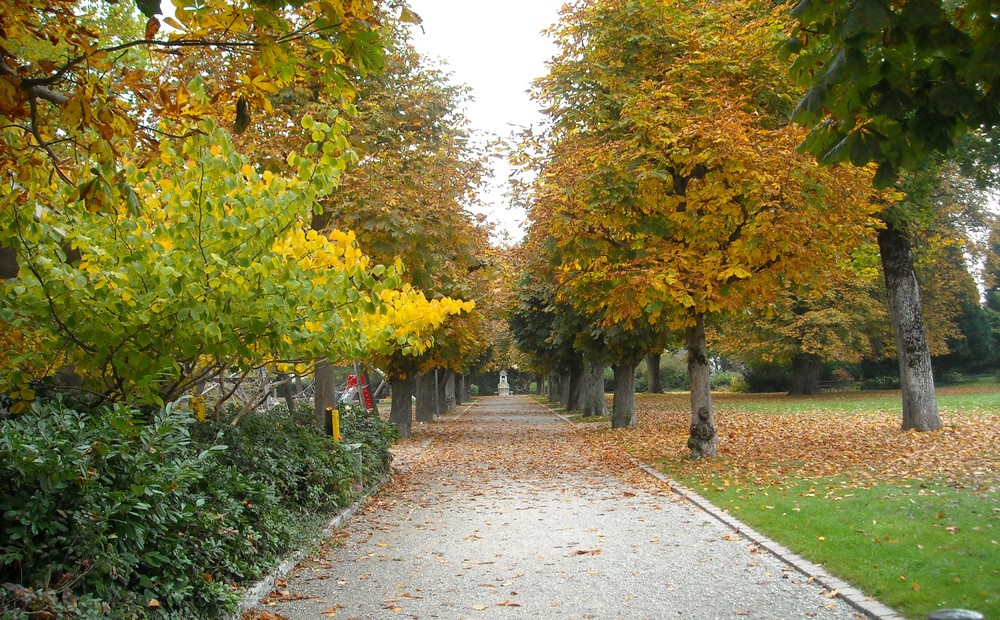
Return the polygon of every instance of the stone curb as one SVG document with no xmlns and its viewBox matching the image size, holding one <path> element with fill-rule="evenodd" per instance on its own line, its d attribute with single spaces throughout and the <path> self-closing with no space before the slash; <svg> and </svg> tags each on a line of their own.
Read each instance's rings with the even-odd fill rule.
<svg viewBox="0 0 1000 620">
<path fill-rule="evenodd" d="M 236 612 L 227 617 L 231 620 L 237 620 L 254 607 L 273 590 L 277 580 L 285 577 L 308 555 L 309 549 L 300 549 L 293 552 L 267 575 L 245 590 Z M 369 497 L 379 492 L 391 477 L 391 473 L 386 478 L 341 512 L 333 516 L 324 528 L 317 540 L 321 541 L 331 537 L 334 532 L 342 528 L 345 522 L 351 518 Z M 462 416 L 477 404 L 477 399 L 464 404 L 461 411 L 449 419 L 456 419 Z"/>
<path fill-rule="evenodd" d="M 674 481 L 662 473 L 630 456 L 626 455 L 631 462 L 646 473 L 669 487 L 673 493 L 728 527 L 742 537 L 756 544 L 784 562 L 803 575 L 831 591 L 837 591 L 837 597 L 843 600 L 855 610 L 873 620 L 906 620 L 906 618 L 891 608 L 875 600 L 849 584 L 831 575 L 820 566 L 805 559 L 746 525 L 692 490 Z M 575 424 L 572 420 L 535 399 L 535 402 L 565 422 Z"/>
<path fill-rule="evenodd" d="M 293 552 L 267 575 L 245 590 L 240 603 L 236 612 L 228 616 L 232 620 L 238 619 L 253 608 L 274 589 L 277 580 L 286 577 L 299 562 L 308 555 L 308 549 L 300 549 Z M 332 517 L 320 535 L 319 540 L 324 540 L 328 538 L 337 530 L 360 508 L 369 495 L 378 492 L 388 478 L 370 492 L 350 505 L 341 512 Z"/>
</svg>

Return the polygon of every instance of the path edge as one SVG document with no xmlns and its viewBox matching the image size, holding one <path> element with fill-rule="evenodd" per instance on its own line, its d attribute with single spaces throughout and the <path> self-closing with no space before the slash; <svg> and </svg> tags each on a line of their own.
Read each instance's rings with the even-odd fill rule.
<svg viewBox="0 0 1000 620">
<path fill-rule="evenodd" d="M 820 566 L 802 557 L 738 520 L 694 491 L 673 480 L 661 472 L 631 456 L 623 453 L 628 460 L 648 475 L 665 484 L 675 495 L 691 504 L 726 526 L 735 533 L 761 547 L 803 575 L 831 591 L 837 591 L 837 596 L 858 612 L 873 620 L 908 620 L 895 610 L 865 594 L 861 590 L 830 574 Z M 531 398 L 540 406 L 569 424 L 577 425 L 571 419 L 542 402 Z"/>
<path fill-rule="evenodd" d="M 278 579 L 284 578 L 314 549 L 311 545 L 293 551 L 287 556 L 269 573 L 244 590 L 236 611 L 224 616 L 227 620 L 238 620 L 251 611 L 273 590 Z M 391 471 L 373 487 L 344 509 L 332 516 L 317 538 L 317 544 L 329 538 L 351 518 L 371 496 L 375 495 L 389 482 L 393 475 Z M 477 404 L 478 399 L 465 403 L 461 410 L 448 417 L 455 419 L 461 417 Z"/>
</svg>

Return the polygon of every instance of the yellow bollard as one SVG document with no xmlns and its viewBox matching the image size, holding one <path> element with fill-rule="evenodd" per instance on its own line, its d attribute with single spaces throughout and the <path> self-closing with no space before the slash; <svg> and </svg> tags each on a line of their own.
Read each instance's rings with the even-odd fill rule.
<svg viewBox="0 0 1000 620">
<path fill-rule="evenodd" d="M 340 415 L 339 410 L 329 407 L 326 409 L 330 412 L 331 420 L 331 431 L 333 440 L 336 442 L 340 442 Z"/>
</svg>

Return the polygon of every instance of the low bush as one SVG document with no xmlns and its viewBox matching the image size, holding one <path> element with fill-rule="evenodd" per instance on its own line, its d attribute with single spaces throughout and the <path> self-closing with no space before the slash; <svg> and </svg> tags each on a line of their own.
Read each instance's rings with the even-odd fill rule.
<svg viewBox="0 0 1000 620">
<path fill-rule="evenodd" d="M 710 385 L 712 390 L 721 390 L 731 388 L 734 380 L 742 377 L 738 373 L 734 373 L 726 371 L 711 373 L 710 380 Z"/>
<path fill-rule="evenodd" d="M 751 365 L 744 372 L 743 377 L 748 387 L 748 391 L 752 393 L 770 393 L 787 391 L 790 383 L 791 375 L 790 368 L 786 365 L 760 363 Z"/>
<path fill-rule="evenodd" d="M 861 381 L 861 390 L 892 390 L 901 388 L 898 376 L 883 376 L 885 375 L 866 378 Z"/>
<path fill-rule="evenodd" d="M 359 471 L 350 451 L 313 430 L 307 412 L 275 411 L 246 418 L 234 427 L 225 419 L 197 424 L 189 410 L 175 404 L 149 416 L 121 406 L 88 412 L 75 411 L 57 401 L 0 423 L 0 584 L 0 618 L 58 617 L 169 618 L 216 618 L 237 605 L 240 587 L 266 573 L 305 536 L 316 520 L 351 501 L 353 480 L 383 476 L 389 467 L 388 446 L 394 436 L 381 421 L 364 421 L 347 414 L 342 431 L 346 440 L 362 444 L 364 471 Z"/>
</svg>

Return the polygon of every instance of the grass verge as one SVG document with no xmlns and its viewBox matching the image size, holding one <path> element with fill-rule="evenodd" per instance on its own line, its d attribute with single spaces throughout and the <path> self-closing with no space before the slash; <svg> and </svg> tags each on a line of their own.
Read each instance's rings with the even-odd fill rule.
<svg viewBox="0 0 1000 620">
<path fill-rule="evenodd" d="M 1000 492 L 975 493 L 945 485 L 908 480 L 888 480 L 860 489 L 848 478 L 828 478 L 764 485 L 723 477 L 704 478 L 680 475 L 666 467 L 666 472 L 761 532 L 853 584 L 909 618 L 920 619 L 936 609 L 956 607 L 979 610 L 987 618 L 1000 618 L 1000 505 Z"/>
</svg>

